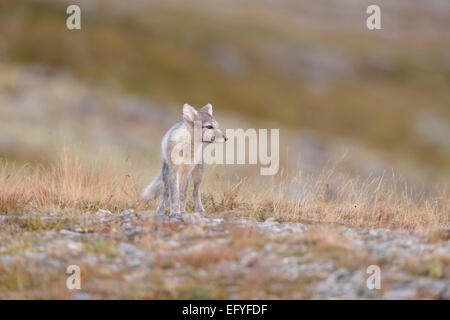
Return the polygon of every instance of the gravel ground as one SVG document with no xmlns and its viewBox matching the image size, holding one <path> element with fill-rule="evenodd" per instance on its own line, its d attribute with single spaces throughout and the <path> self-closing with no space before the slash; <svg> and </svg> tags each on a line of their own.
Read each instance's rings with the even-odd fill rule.
<svg viewBox="0 0 450 320">
<path fill-rule="evenodd" d="M 183 221 L 147 211 L 139 212 L 128 210 L 115 214 L 104 209 L 94 213 L 36 216 L 1 216 L 0 261 L 0 298 L 58 298 L 81 299 L 119 298 L 158 299 L 162 298 L 275 299 L 411 299 L 418 298 L 449 299 L 450 246 L 447 229 L 437 239 L 410 232 L 323 225 L 308 225 L 300 223 L 281 223 L 273 220 L 259 221 L 246 217 L 244 212 L 231 211 L 208 215 L 186 214 Z M 81 290 L 66 289 L 66 270 L 69 265 L 78 265 L 81 270 Z M 367 287 L 369 265 L 379 265 L 381 274 L 381 288 L 372 290 Z"/>
</svg>

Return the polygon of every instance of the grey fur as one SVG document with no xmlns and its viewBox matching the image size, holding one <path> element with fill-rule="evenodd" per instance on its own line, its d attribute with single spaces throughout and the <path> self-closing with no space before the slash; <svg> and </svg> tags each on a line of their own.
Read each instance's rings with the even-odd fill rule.
<svg viewBox="0 0 450 320">
<path fill-rule="evenodd" d="M 170 215 L 178 216 L 185 213 L 186 209 L 187 190 L 191 177 L 193 181 L 193 199 L 196 212 L 205 212 L 201 200 L 201 194 L 200 189 L 204 174 L 204 163 L 195 164 L 193 160 L 195 152 L 201 152 L 203 155 L 203 145 L 207 143 L 226 141 L 226 137 L 219 128 L 219 125 L 212 115 L 212 106 L 208 104 L 198 111 L 186 104 L 183 107 L 183 121 L 175 124 L 169 130 L 164 136 L 162 142 L 162 149 L 163 165 L 160 173 L 151 184 L 146 187 L 143 193 L 143 200 L 147 202 L 160 196 L 160 201 L 157 210 L 158 213 L 164 213 L 168 202 L 170 198 Z M 175 164 L 172 160 L 171 155 L 176 145 L 179 144 L 191 144 L 191 163 Z M 202 143 L 196 148 L 201 148 L 201 150 L 194 150 L 193 131 L 194 125 L 194 121 L 201 121 L 202 125 Z"/>
</svg>

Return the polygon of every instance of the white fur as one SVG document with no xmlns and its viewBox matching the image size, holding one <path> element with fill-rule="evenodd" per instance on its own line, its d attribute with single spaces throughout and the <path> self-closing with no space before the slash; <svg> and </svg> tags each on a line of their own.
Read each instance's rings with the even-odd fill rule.
<svg viewBox="0 0 450 320">
<path fill-rule="evenodd" d="M 209 103 L 203 107 L 202 110 L 206 111 L 208 113 L 212 116 L 213 114 L 213 109 L 211 104 Z"/>
<path fill-rule="evenodd" d="M 203 107 L 202 112 L 198 112 L 188 104 L 183 105 L 183 121 L 173 125 L 164 136 L 162 142 L 162 147 L 163 166 L 159 175 L 151 184 L 147 186 L 143 192 L 143 200 L 148 201 L 161 195 L 159 205 L 157 209 L 157 213 L 164 213 L 170 197 L 170 215 L 174 216 L 178 216 L 185 213 L 187 193 L 187 187 L 191 178 L 193 182 L 193 195 L 194 207 L 197 212 L 204 212 L 201 200 L 200 186 L 202 182 L 204 174 L 204 165 L 202 161 L 203 143 L 210 142 L 222 142 L 226 139 L 217 122 L 212 116 L 212 107 L 210 103 Z M 213 128 L 202 132 L 204 140 L 205 134 L 209 137 L 196 145 L 193 140 L 195 121 L 205 121 L 209 126 L 209 122 Z M 182 156 L 187 155 L 189 161 L 180 163 L 172 157 L 172 153 L 179 155 L 178 149 L 182 151 Z M 193 144 L 195 150 L 190 149 Z M 206 111 L 210 116 L 204 115 Z"/>
<path fill-rule="evenodd" d="M 144 202 L 148 202 L 148 201 L 156 199 L 159 194 L 161 189 L 162 189 L 163 184 L 162 175 L 160 174 L 145 188 L 142 194 L 142 198 Z"/>
<path fill-rule="evenodd" d="M 184 104 L 183 109 L 183 118 L 185 121 L 192 122 L 194 121 L 196 114 L 197 116 L 197 111 L 193 107 L 188 104 Z"/>
</svg>

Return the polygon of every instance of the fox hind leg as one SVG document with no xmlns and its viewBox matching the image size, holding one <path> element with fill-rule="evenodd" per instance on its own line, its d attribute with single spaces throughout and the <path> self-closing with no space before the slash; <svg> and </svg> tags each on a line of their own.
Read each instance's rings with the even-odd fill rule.
<svg viewBox="0 0 450 320">
<path fill-rule="evenodd" d="M 169 198 L 168 177 L 168 166 L 166 162 L 163 163 L 162 173 L 163 187 L 162 192 L 160 196 L 160 201 L 158 207 L 156 211 L 159 214 L 164 214 Z"/>
<path fill-rule="evenodd" d="M 180 213 L 180 198 L 179 173 L 177 172 L 169 172 L 168 182 L 170 202 L 170 215 L 178 216 Z"/>
</svg>

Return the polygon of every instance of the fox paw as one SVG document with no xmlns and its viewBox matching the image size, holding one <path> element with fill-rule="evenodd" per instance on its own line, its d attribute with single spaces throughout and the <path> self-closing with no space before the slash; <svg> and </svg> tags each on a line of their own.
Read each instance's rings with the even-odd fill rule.
<svg viewBox="0 0 450 320">
<path fill-rule="evenodd" d="M 202 207 L 197 207 L 195 208 L 195 212 L 200 213 L 206 213 L 205 209 L 201 206 Z"/>
<path fill-rule="evenodd" d="M 183 217 L 181 213 L 179 212 L 170 212 L 169 214 L 169 218 L 174 219 L 178 219 L 182 221 L 183 219 Z"/>
</svg>

